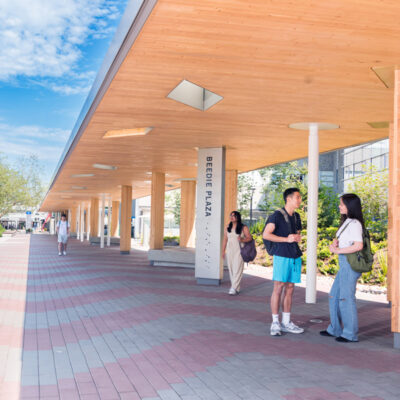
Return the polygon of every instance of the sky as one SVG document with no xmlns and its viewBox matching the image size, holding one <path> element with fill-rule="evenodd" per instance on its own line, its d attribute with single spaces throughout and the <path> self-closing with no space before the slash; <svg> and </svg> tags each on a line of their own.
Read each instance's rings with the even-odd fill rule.
<svg viewBox="0 0 400 400">
<path fill-rule="evenodd" d="M 128 0 L 0 0 L 0 152 L 11 165 L 16 165 L 21 157 L 36 155 L 43 171 L 42 179 L 44 183 L 48 184 L 102 62 L 126 6 Z"/>
</svg>

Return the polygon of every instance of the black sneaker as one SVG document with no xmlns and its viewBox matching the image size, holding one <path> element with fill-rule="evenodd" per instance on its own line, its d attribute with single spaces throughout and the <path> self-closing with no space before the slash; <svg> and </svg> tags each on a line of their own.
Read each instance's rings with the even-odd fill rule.
<svg viewBox="0 0 400 400">
<path fill-rule="evenodd" d="M 320 335 L 322 336 L 331 337 L 335 337 L 335 336 L 331 334 L 326 330 L 322 330 L 324 331 L 320 331 Z"/>
</svg>

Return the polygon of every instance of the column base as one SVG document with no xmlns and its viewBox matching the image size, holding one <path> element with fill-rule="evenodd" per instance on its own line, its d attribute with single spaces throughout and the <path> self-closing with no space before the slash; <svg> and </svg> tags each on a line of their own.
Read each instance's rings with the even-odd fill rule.
<svg viewBox="0 0 400 400">
<path fill-rule="evenodd" d="M 221 279 L 215 279 L 201 278 L 197 278 L 196 280 L 198 285 L 206 285 L 219 286 L 221 283 Z"/>
<path fill-rule="evenodd" d="M 400 349 L 400 333 L 398 332 L 394 332 L 394 338 L 393 347 L 397 349 Z"/>
<path fill-rule="evenodd" d="M 126 254 L 124 255 L 129 254 L 130 254 L 130 250 L 122 250 L 121 249 L 120 254 Z"/>
</svg>

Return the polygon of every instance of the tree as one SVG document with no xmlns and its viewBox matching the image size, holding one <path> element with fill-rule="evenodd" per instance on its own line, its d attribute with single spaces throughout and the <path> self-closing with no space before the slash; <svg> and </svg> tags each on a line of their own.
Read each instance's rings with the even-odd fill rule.
<svg viewBox="0 0 400 400">
<path fill-rule="evenodd" d="M 20 160 L 18 168 L 13 168 L 7 163 L 5 158 L 0 155 L 0 217 L 14 210 L 36 207 L 39 203 L 44 191 L 43 185 L 40 179 L 40 170 L 37 159 L 34 157 L 25 158 Z"/>
<path fill-rule="evenodd" d="M 181 195 L 180 190 L 172 190 L 174 191 L 167 192 L 165 198 L 165 204 L 166 208 L 172 210 L 170 211 L 174 216 L 174 221 L 176 225 L 180 225 L 180 215 L 181 199 Z"/>
<path fill-rule="evenodd" d="M 387 233 L 388 209 L 387 192 L 388 194 L 388 171 L 377 171 L 376 167 L 372 166 L 369 167 L 363 166 L 363 170 L 364 174 L 359 177 L 353 179 L 349 185 L 348 191 L 356 194 L 360 197 L 362 204 L 364 220 L 367 227 L 373 232 L 382 237 L 386 237 Z"/>
<path fill-rule="evenodd" d="M 251 192 L 252 194 L 251 188 L 254 187 L 254 181 L 249 175 L 245 174 L 240 174 L 238 177 L 238 197 L 237 195 L 238 210 L 241 214 L 243 219 L 249 217 L 249 209 L 251 197 Z M 232 211 L 234 210 L 229 210 Z"/>
</svg>

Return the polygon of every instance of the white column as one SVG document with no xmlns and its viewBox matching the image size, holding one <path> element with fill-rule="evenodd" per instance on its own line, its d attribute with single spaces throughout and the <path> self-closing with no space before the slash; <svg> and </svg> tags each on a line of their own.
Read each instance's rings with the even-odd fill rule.
<svg viewBox="0 0 400 400">
<path fill-rule="evenodd" d="M 78 206 L 76 221 L 77 225 L 76 233 L 77 231 L 77 238 L 79 241 L 80 237 L 80 229 L 81 221 L 80 217 L 81 213 L 81 205 Z"/>
<path fill-rule="evenodd" d="M 105 214 L 105 194 L 102 194 L 101 201 L 101 209 L 100 228 L 100 248 L 104 248 L 104 232 Z"/>
<path fill-rule="evenodd" d="M 317 262 L 317 239 L 318 217 L 318 198 L 319 176 L 319 149 L 318 124 L 311 123 L 309 127 L 308 169 L 308 190 L 307 229 L 307 261 L 306 284 L 306 303 L 316 303 L 316 284 Z"/>
<path fill-rule="evenodd" d="M 108 200 L 108 209 L 107 228 L 107 246 L 109 247 L 111 243 L 111 219 L 112 215 L 111 196 Z"/>
<path fill-rule="evenodd" d="M 82 203 L 81 209 L 80 224 L 81 224 L 80 237 L 81 242 L 85 241 L 84 240 L 84 207 Z"/>
<path fill-rule="evenodd" d="M 71 225 L 71 209 L 68 209 L 68 224 Z"/>
<path fill-rule="evenodd" d="M 198 284 L 219 285 L 223 276 L 222 249 L 223 229 L 225 178 L 225 148 L 207 148 L 198 150 L 197 204 L 196 215 L 196 234 L 195 275 Z"/>
<path fill-rule="evenodd" d="M 88 207 L 87 211 L 88 215 L 87 216 L 87 241 L 91 240 L 90 239 L 90 214 L 91 208 L 90 201 Z"/>
</svg>

